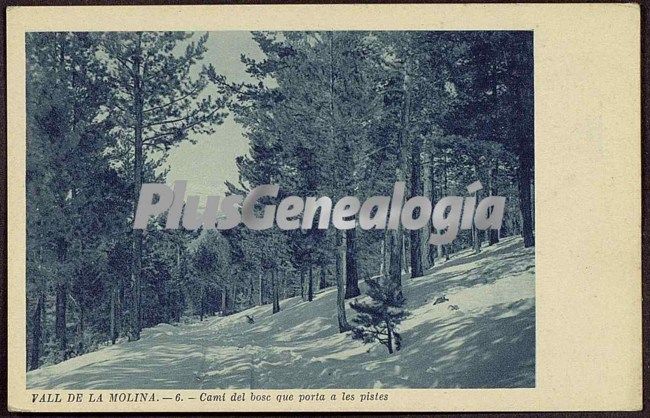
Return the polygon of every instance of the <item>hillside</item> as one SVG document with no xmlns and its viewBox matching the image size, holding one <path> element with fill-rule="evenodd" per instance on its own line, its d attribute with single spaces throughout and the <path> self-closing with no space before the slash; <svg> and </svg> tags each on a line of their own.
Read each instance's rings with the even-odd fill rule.
<svg viewBox="0 0 650 418">
<path fill-rule="evenodd" d="M 202 322 L 175 325 L 163 324 L 143 331 L 140 341 L 117 344 L 27 374 L 28 388 L 101 389 L 306 388 L 441 388 L 534 387 L 535 355 L 534 250 L 524 249 L 520 238 L 510 238 L 493 247 L 485 247 L 480 255 L 463 252 L 429 270 L 425 276 L 415 279 L 403 278 L 404 292 L 411 316 L 401 324 L 403 349 L 391 356 L 382 345 L 374 344 L 365 345 L 337 332 L 335 288 L 329 288 L 317 294 L 313 303 L 296 298 L 281 301 L 282 312 L 272 315 L 270 305 L 257 307 L 226 317 L 210 317 Z M 434 305 L 435 299 L 444 294 L 450 301 Z M 256 322 L 249 324 L 244 315 L 251 315 Z M 347 316 L 354 316 L 350 308 Z"/>
</svg>

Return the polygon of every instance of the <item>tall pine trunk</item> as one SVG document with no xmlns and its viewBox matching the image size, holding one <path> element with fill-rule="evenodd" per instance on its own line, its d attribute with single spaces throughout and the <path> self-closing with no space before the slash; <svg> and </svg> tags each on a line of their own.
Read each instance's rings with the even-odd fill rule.
<svg viewBox="0 0 650 418">
<path fill-rule="evenodd" d="M 114 288 L 111 292 L 110 315 L 110 333 L 111 343 L 114 344 L 119 336 L 119 328 L 120 322 L 118 314 L 119 306 L 119 288 Z"/>
<path fill-rule="evenodd" d="M 260 307 L 263 303 L 263 274 L 261 271 L 258 273 L 257 282 L 257 286 L 255 295 L 256 299 L 256 305 Z"/>
<path fill-rule="evenodd" d="M 443 155 L 443 186 L 442 195 L 446 197 L 448 190 L 448 180 L 447 159 L 447 155 L 445 152 Z M 452 252 L 452 248 L 448 245 L 446 246 L 442 245 L 438 248 L 445 254 L 445 261 L 449 261 L 450 257 L 450 252 Z"/>
<path fill-rule="evenodd" d="M 410 247 L 410 235 L 403 233 L 403 237 L 402 241 L 403 245 L 402 253 L 403 261 L 402 259 L 403 271 L 404 274 L 409 274 L 411 270 L 409 251 Z"/>
<path fill-rule="evenodd" d="M 253 306 L 262 306 L 262 272 L 258 272 L 257 275 L 253 274 L 250 279 L 253 280 L 253 290 L 252 288 L 253 296 Z"/>
<path fill-rule="evenodd" d="M 336 229 L 336 272 L 337 298 L 337 315 L 339 328 L 339 332 L 347 332 L 351 327 L 347 321 L 345 309 L 345 286 L 347 279 L 346 267 L 347 249 L 345 231 Z M 330 140 L 332 144 L 335 144 L 337 139 L 336 132 L 335 91 L 334 51 L 334 36 L 335 32 L 329 31 L 328 36 L 329 62 L 329 93 Z M 339 175 L 336 180 L 342 181 L 347 179 Z M 332 187 L 338 187 L 335 183 Z"/>
<path fill-rule="evenodd" d="M 62 359 L 65 360 L 67 357 L 66 353 L 67 351 L 67 329 L 66 322 L 67 300 L 67 284 L 64 280 L 60 280 L 56 286 L 56 291 L 55 334 L 59 351 Z"/>
<path fill-rule="evenodd" d="M 79 305 L 79 316 L 77 326 L 77 342 L 78 340 L 77 349 L 77 354 L 80 355 L 84 353 L 85 349 L 84 343 L 85 311 L 83 304 Z"/>
<path fill-rule="evenodd" d="M 388 322 L 387 320 L 385 323 L 386 324 L 387 336 L 387 345 L 389 353 L 389 354 L 393 354 L 393 335 L 392 328 Z"/>
<path fill-rule="evenodd" d="M 388 273 L 391 281 L 395 282 L 397 291 L 401 294 L 401 283 L 403 250 L 402 252 L 403 245 L 402 240 L 403 237 L 400 229 L 391 230 L 388 235 L 387 245 L 389 253 L 389 264 Z"/>
<path fill-rule="evenodd" d="M 327 269 L 325 262 L 322 262 L 320 266 L 320 273 L 319 286 L 319 290 L 325 289 L 327 286 L 327 282 L 326 273 L 327 275 L 326 267 Z"/>
<path fill-rule="evenodd" d="M 482 236 L 483 236 L 476 227 L 472 219 L 472 224 L 471 229 L 473 245 L 474 252 L 477 254 L 481 252 Z M 480 173 L 478 163 L 474 167 L 474 178 L 480 178 Z M 480 200 L 480 191 L 476 191 L 474 194 L 476 198 L 476 204 L 473 209 L 474 211 L 476 206 Z"/>
<path fill-rule="evenodd" d="M 238 307 L 237 305 L 237 301 L 238 287 L 236 282 L 235 282 L 230 289 L 229 296 L 230 294 L 229 303 L 229 313 L 234 313 L 236 312 Z"/>
<path fill-rule="evenodd" d="M 279 297 L 279 287 L 275 268 L 271 270 L 272 297 L 272 313 L 274 314 L 280 312 Z"/>
<path fill-rule="evenodd" d="M 471 233 L 472 231 L 473 245 L 473 249 L 475 254 L 481 253 L 482 235 L 479 231 L 475 226 L 472 226 Z"/>
<path fill-rule="evenodd" d="M 54 333 L 57 349 L 62 356 L 66 346 L 65 317 L 66 300 L 61 293 L 65 293 L 63 281 L 66 280 L 65 263 L 67 244 L 64 236 L 60 236 L 55 240 L 56 244 L 57 258 L 59 270 L 55 285 L 55 324 Z M 56 34 L 59 46 L 58 67 L 57 72 L 61 72 L 61 78 L 65 77 L 66 68 L 65 61 L 65 34 Z M 59 206 L 63 212 L 65 206 L 65 202 L 64 198 L 59 201 Z"/>
<path fill-rule="evenodd" d="M 428 197 L 432 202 L 436 202 L 436 177 L 435 166 L 433 156 L 433 146 L 434 142 L 432 137 L 427 136 L 424 145 L 424 154 L 426 158 L 426 163 L 423 190 L 424 196 Z M 435 266 L 436 262 L 436 247 L 429 244 L 429 237 L 433 231 L 433 225 L 429 222 L 420 237 L 424 258 L 428 263 L 423 267 L 426 269 Z"/>
<path fill-rule="evenodd" d="M 347 299 L 359 296 L 361 292 L 358 285 L 358 261 L 356 256 L 357 250 L 357 237 L 356 228 L 346 230 L 346 282 L 345 299 Z"/>
<path fill-rule="evenodd" d="M 204 314 L 205 308 L 205 286 L 202 284 L 200 288 L 200 321 L 203 321 Z"/>
<path fill-rule="evenodd" d="M 420 277 L 424 275 L 424 268 L 422 260 L 422 251 L 421 232 L 418 230 L 410 230 L 410 264 L 411 278 Z"/>
<path fill-rule="evenodd" d="M 411 99 L 410 94 L 410 77 L 408 71 L 408 64 L 406 62 L 403 75 L 403 97 L 400 121 L 400 128 L 397 147 L 399 151 L 398 160 L 395 169 L 395 177 L 397 182 L 405 182 L 407 170 L 407 151 L 409 144 L 410 116 Z M 401 279 L 403 263 L 404 249 L 404 236 L 401 223 L 399 221 L 397 227 L 388 231 L 388 248 L 390 252 L 389 259 L 389 275 L 390 279 L 395 285 L 397 294 L 401 296 L 402 292 Z M 399 208 L 404 203 L 399 202 Z M 390 204 L 396 204 L 394 201 Z"/>
<path fill-rule="evenodd" d="M 388 231 L 384 229 L 384 231 L 381 243 L 380 252 L 381 260 L 379 268 L 379 275 L 382 276 L 386 275 L 388 269 L 387 267 L 389 263 L 387 253 L 387 247 Z"/>
<path fill-rule="evenodd" d="M 433 153 L 433 140 L 431 136 L 426 136 L 424 144 L 425 166 L 423 170 L 424 174 L 423 185 L 423 195 L 431 200 L 432 203 L 436 201 L 435 184 L 435 171 Z M 423 253 L 422 257 L 423 261 L 423 269 L 425 270 L 434 266 L 435 264 L 435 247 L 429 244 L 428 240 L 433 230 L 432 224 L 429 221 L 420 236 L 421 245 Z"/>
<path fill-rule="evenodd" d="M 142 185 L 143 167 L 144 163 L 143 148 L 143 96 L 142 87 L 140 76 L 141 40 L 141 34 L 138 34 L 138 38 L 136 46 L 136 52 L 133 57 L 133 88 L 134 134 L 134 218 L 137 207 L 137 203 Z M 141 310 L 142 264 L 143 230 L 139 229 L 133 229 L 133 254 L 132 277 L 132 319 L 130 340 L 139 340 L 142 326 L 141 322 L 142 314 Z"/>
<path fill-rule="evenodd" d="M 421 143 L 419 139 L 415 139 L 411 145 L 411 162 L 410 195 L 411 197 L 424 195 L 422 176 Z M 410 245 L 410 256 L 411 278 L 420 277 L 424 275 L 423 258 L 423 247 L 421 238 L 422 232 L 419 228 L 409 231 Z M 416 218 L 420 215 L 419 207 L 412 217 Z"/>
<path fill-rule="evenodd" d="M 227 306 L 226 308 L 227 301 L 227 297 L 225 287 L 221 289 L 220 294 L 220 304 L 221 316 L 226 316 L 227 314 Z"/>
<path fill-rule="evenodd" d="M 308 275 L 308 301 L 313 301 L 314 297 L 314 290 L 313 269 L 313 265 L 310 260 Z"/>
<path fill-rule="evenodd" d="M 495 161 L 494 166 L 491 168 L 489 178 L 489 192 L 491 196 L 496 196 L 498 193 L 497 187 L 498 165 L 498 157 Z M 489 245 L 493 245 L 499 242 L 499 231 L 496 229 L 490 229 L 488 233 L 489 233 Z M 490 208 L 490 215 L 492 211 L 492 208 Z"/>
<path fill-rule="evenodd" d="M 520 208 L 522 220 L 522 234 L 524 242 L 524 247 L 530 247 L 535 245 L 533 227 L 534 229 L 532 213 L 532 196 L 531 192 L 532 176 L 532 157 L 520 151 L 519 160 L 519 164 L 518 175 Z"/>
<path fill-rule="evenodd" d="M 32 341 L 29 359 L 29 370 L 35 370 L 40 366 L 40 362 L 42 331 L 42 314 L 44 310 L 44 294 L 40 293 L 38 296 L 37 304 L 34 312 L 32 316 L 31 340 Z"/>
<path fill-rule="evenodd" d="M 337 313 L 339 329 L 339 332 L 347 332 L 351 327 L 347 321 L 345 309 L 345 292 L 346 270 L 346 241 L 345 232 L 341 230 L 336 230 L 336 242 L 337 246 L 336 255 L 336 273 L 337 295 Z"/>
</svg>

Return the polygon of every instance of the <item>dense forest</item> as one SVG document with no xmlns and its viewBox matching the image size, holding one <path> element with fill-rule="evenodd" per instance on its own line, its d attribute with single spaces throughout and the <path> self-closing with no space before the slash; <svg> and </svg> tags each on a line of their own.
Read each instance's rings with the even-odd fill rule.
<svg viewBox="0 0 650 418">
<path fill-rule="evenodd" d="M 522 235 L 526 248 L 534 245 L 533 63 L 532 32 L 255 32 L 250 35 L 265 58 L 240 57 L 252 81 L 232 80 L 219 73 L 205 58 L 208 35 L 176 32 L 29 33 L 26 39 L 27 67 L 27 366 L 31 370 L 123 341 L 139 340 L 141 329 L 158 324 L 200 320 L 209 315 L 226 315 L 265 303 L 274 312 L 280 312 L 284 298 L 300 296 L 306 301 L 314 300 L 319 289 L 336 286 L 338 329 L 363 339 L 377 337 L 354 326 L 357 314 L 369 325 L 375 312 L 362 302 L 347 310 L 345 300 L 360 296 L 359 281 L 369 282 L 373 299 L 400 306 L 400 281 L 423 275 L 427 269 L 470 247 L 476 252 L 506 236 Z M 506 196 L 504 226 L 499 230 L 462 230 L 452 245 L 428 245 L 429 230 L 298 229 L 253 231 L 242 226 L 227 230 L 167 230 L 165 215 L 152 219 L 145 231 L 131 228 L 142 183 L 166 182 L 168 152 L 183 142 L 194 142 L 199 134 L 214 134 L 228 116 L 243 127 L 250 150 L 236 160 L 240 180 L 226 183 L 228 193 L 244 195 L 261 184 L 281 184 L 278 201 L 287 196 L 329 196 L 334 200 L 351 194 L 362 200 L 378 195 L 389 195 L 395 181 L 407 182 L 407 196 L 427 196 L 434 202 L 447 195 L 467 196 L 466 186 L 478 180 L 485 186 L 475 194 Z M 398 348 L 399 341 L 390 341 L 387 349 Z M 395 325 L 406 313 L 395 313 Z"/>
</svg>

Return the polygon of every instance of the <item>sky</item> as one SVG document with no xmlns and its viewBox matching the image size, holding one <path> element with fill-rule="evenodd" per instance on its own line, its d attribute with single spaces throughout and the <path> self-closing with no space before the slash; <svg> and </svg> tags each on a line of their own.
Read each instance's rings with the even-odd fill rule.
<svg viewBox="0 0 650 418">
<path fill-rule="evenodd" d="M 208 135 L 196 135 L 197 141 L 195 145 L 186 140 L 171 151 L 167 162 L 170 169 L 167 178 L 167 184 L 171 184 L 176 180 L 187 180 L 187 195 L 205 196 L 212 195 L 224 196 L 226 189 L 224 183 L 227 180 L 237 185 L 238 177 L 235 158 L 246 153 L 248 148 L 247 140 L 243 136 L 243 129 L 229 116 L 223 123 L 215 128 L 215 133 Z M 204 63 L 211 63 L 218 73 L 225 75 L 229 81 L 241 82 L 249 79 L 240 60 L 241 53 L 256 59 L 262 58 L 262 53 L 252 39 L 250 32 L 238 31 L 222 31 L 220 32 L 210 32 Z M 197 33 L 193 36 L 197 38 L 201 34 Z"/>
</svg>

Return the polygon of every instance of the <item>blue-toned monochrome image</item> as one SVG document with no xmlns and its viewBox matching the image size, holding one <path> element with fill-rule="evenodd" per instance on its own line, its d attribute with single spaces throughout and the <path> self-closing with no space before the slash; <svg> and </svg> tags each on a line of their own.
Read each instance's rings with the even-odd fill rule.
<svg viewBox="0 0 650 418">
<path fill-rule="evenodd" d="M 258 389 L 535 388 L 534 68 L 532 31 L 355 31 L 221 32 L 34 32 L 26 34 L 27 150 L 26 192 L 27 212 L 27 388 L 32 389 Z"/>
</svg>

